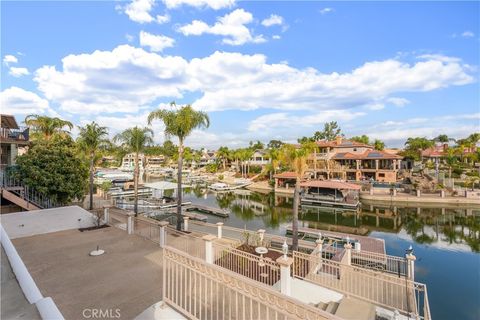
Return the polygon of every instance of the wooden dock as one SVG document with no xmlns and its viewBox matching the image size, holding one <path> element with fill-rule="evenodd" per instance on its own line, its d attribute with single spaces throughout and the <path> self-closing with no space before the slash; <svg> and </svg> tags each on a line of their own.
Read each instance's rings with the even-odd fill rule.
<svg viewBox="0 0 480 320">
<path fill-rule="evenodd" d="M 224 209 L 202 205 L 196 204 L 191 204 L 190 206 L 186 207 L 186 211 L 197 211 L 218 216 L 225 218 L 229 216 L 229 213 Z"/>
</svg>

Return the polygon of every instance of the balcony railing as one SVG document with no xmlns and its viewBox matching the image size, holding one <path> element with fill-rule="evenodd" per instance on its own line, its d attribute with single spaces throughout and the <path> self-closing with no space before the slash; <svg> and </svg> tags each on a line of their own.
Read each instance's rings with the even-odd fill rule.
<svg viewBox="0 0 480 320">
<path fill-rule="evenodd" d="M 25 142 L 29 141 L 29 128 L 27 127 L 21 127 L 17 129 L 0 128 L 0 136 L 2 141 L 10 141 Z"/>
</svg>

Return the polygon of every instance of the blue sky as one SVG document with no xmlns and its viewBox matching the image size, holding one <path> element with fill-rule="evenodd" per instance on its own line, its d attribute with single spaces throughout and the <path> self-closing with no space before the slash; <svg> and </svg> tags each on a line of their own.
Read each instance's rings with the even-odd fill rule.
<svg viewBox="0 0 480 320">
<path fill-rule="evenodd" d="M 320 129 L 325 121 L 338 120 L 346 136 L 366 134 L 386 141 L 388 146 L 399 147 L 409 135 L 433 137 L 442 133 L 458 138 L 480 129 L 479 62 L 480 2 L 294 2 L 215 0 L 136 0 L 132 1 L 38 2 L 1 2 L 1 97 L 2 113 L 12 113 L 20 120 L 32 113 L 59 116 L 80 125 L 94 120 L 110 128 L 113 134 L 132 125 L 146 125 L 146 117 L 151 110 L 168 107 L 168 102 L 192 103 L 194 107 L 209 112 L 212 124 L 208 130 L 195 132 L 186 143 L 195 147 L 242 146 L 253 140 L 281 139 L 289 142 Z M 157 142 L 163 141 L 162 126 L 154 123 Z"/>
</svg>

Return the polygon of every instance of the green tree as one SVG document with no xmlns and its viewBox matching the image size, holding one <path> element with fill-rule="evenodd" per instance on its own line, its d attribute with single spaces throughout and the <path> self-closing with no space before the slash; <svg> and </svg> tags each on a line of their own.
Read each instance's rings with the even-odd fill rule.
<svg viewBox="0 0 480 320">
<path fill-rule="evenodd" d="M 87 186 L 88 168 L 76 152 L 75 146 L 71 138 L 64 138 L 58 137 L 52 137 L 48 140 L 40 140 L 34 143 L 25 154 L 17 157 L 15 173 L 26 185 L 47 196 L 60 204 L 67 204 L 76 199 L 83 199 Z"/>
<path fill-rule="evenodd" d="M 375 139 L 374 144 L 373 142 L 375 150 L 377 150 L 381 151 L 385 149 L 385 143 L 382 141 L 378 139 Z"/>
<path fill-rule="evenodd" d="M 166 157 L 170 159 L 173 159 L 178 152 L 178 150 L 177 146 L 175 146 L 171 140 L 166 140 L 163 144 L 163 152 Z"/>
<path fill-rule="evenodd" d="M 136 126 L 136 127 L 125 130 L 114 137 L 114 142 L 119 142 L 126 151 L 135 153 L 134 181 L 134 210 L 136 217 L 138 214 L 138 194 L 139 172 L 140 171 L 139 164 L 139 154 L 143 152 L 147 146 L 153 144 L 153 131 L 149 128 L 140 128 Z"/>
<path fill-rule="evenodd" d="M 229 147 L 223 146 L 219 148 L 216 155 L 218 159 L 222 160 L 223 170 L 226 170 L 226 164 L 229 159 L 230 153 L 230 152 L 228 148 Z"/>
<path fill-rule="evenodd" d="M 296 146 L 289 144 L 285 144 L 282 148 L 280 152 L 280 156 L 281 160 L 291 171 L 295 172 L 296 176 L 296 180 L 294 192 L 293 210 L 292 229 L 292 250 L 298 250 L 298 212 L 300 201 L 300 184 L 304 176 L 307 169 L 307 165 L 306 161 L 308 156 L 311 152 L 308 145 L 305 145 L 300 148 L 294 147 Z"/>
<path fill-rule="evenodd" d="M 414 137 L 416 138 L 409 137 L 405 143 L 405 149 L 403 153 L 402 152 L 403 156 L 412 158 L 415 160 L 423 160 L 422 154 L 422 150 L 423 151 L 434 146 L 434 142 L 424 137 Z"/>
<path fill-rule="evenodd" d="M 350 139 L 350 140 L 355 141 L 359 143 L 367 144 L 367 146 L 370 142 L 370 140 L 368 136 L 364 135 L 360 136 L 355 136 L 351 138 Z"/>
<path fill-rule="evenodd" d="M 257 140 L 256 142 L 250 141 L 249 146 L 251 149 L 256 150 L 260 149 L 264 149 L 264 144 L 261 142 Z"/>
<path fill-rule="evenodd" d="M 73 129 L 73 125 L 70 121 L 63 120 L 57 117 L 52 117 L 37 115 L 34 114 L 26 116 L 25 121 L 24 119 L 25 124 L 31 128 L 33 132 L 31 137 L 35 140 L 42 139 L 46 140 L 50 140 L 53 136 L 58 135 L 64 137 L 69 135 L 69 131 L 63 129 L 68 126 L 69 130 Z"/>
<path fill-rule="evenodd" d="M 337 136 L 342 135 L 341 130 L 341 129 L 336 121 L 332 121 L 327 123 L 326 124 L 325 122 L 323 131 L 316 131 L 313 136 L 313 140 L 316 141 L 320 140 L 324 140 L 324 139 L 329 141 L 334 140 Z"/>
<path fill-rule="evenodd" d="M 268 144 L 267 143 L 267 148 L 270 149 L 277 149 L 281 148 L 284 143 L 285 142 L 283 142 L 279 140 L 270 140 Z"/>
<path fill-rule="evenodd" d="M 433 140 L 437 142 L 447 143 L 451 140 L 450 139 L 446 134 L 441 134 L 439 135 L 433 139 Z"/>
<path fill-rule="evenodd" d="M 79 127 L 79 136 L 77 140 L 78 145 L 82 151 L 84 151 L 86 155 L 89 159 L 89 201 L 90 199 L 89 209 L 93 211 L 93 193 L 94 183 L 95 161 L 99 151 L 105 148 L 109 144 L 108 137 L 108 131 L 106 127 L 99 126 L 97 123 L 93 122 L 90 124 L 88 124 L 83 127 Z"/>
<path fill-rule="evenodd" d="M 206 113 L 199 111 L 195 111 L 189 104 L 178 108 L 173 101 L 170 105 L 176 109 L 170 110 L 161 109 L 151 112 L 148 117 L 148 123 L 151 124 L 153 120 L 158 119 L 162 121 L 165 127 L 164 132 L 167 137 L 172 136 L 177 137 L 179 141 L 178 150 L 178 183 L 177 192 L 178 196 L 177 201 L 177 229 L 181 231 L 181 226 L 182 220 L 181 216 L 182 194 L 182 169 L 183 163 L 184 141 L 192 132 L 195 128 L 208 128 L 210 123 L 208 115 Z"/>
</svg>

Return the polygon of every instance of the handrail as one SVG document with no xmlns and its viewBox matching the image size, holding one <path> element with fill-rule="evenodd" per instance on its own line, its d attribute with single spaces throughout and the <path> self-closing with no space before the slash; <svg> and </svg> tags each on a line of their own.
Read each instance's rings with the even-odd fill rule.
<svg viewBox="0 0 480 320">
<path fill-rule="evenodd" d="M 9 191 L 15 194 L 25 200 L 29 202 L 42 209 L 46 209 L 51 208 L 58 206 L 58 204 L 42 193 L 29 186 L 24 184 L 21 180 L 13 177 L 9 177 L 3 172 L 1 182 L 1 187 L 6 188 L 11 188 Z"/>
<path fill-rule="evenodd" d="M 321 286 L 326 287 L 357 298 L 383 307 L 392 310 L 396 309 L 407 315 L 413 312 L 421 318 L 426 320 L 430 318 L 428 302 L 428 297 L 425 301 L 426 287 L 424 284 L 415 282 L 407 278 L 398 278 L 390 274 L 350 265 L 344 263 L 322 258 L 317 256 L 294 251 L 293 254 L 294 262 L 293 275 L 298 278 L 315 283 Z M 419 296 L 422 291 L 424 295 L 423 310 L 419 310 Z"/>
</svg>

